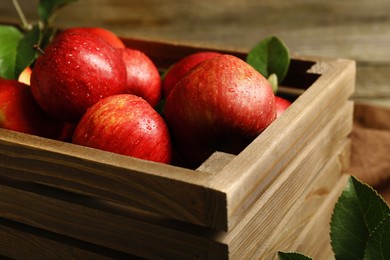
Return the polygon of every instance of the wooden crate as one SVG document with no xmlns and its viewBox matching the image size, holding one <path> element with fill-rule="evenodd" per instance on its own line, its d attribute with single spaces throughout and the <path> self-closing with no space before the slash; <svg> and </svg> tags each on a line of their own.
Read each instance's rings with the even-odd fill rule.
<svg viewBox="0 0 390 260">
<path fill-rule="evenodd" d="M 298 250 L 318 259 L 326 259 L 331 254 L 328 234 L 330 215 L 335 201 L 344 186 L 348 169 L 350 144 L 348 136 L 352 128 L 353 103 L 349 99 L 354 90 L 355 80 L 355 64 L 352 60 L 295 56 L 280 94 L 294 101 L 288 110 L 238 155 L 225 154 L 217 151 L 196 170 L 146 161 L 94 149 L 0 129 L 0 255 L 18 258 L 53 258 L 57 257 L 94 258 L 127 258 L 134 256 L 145 258 L 192 259 L 262 259 L 275 258 L 278 250 L 290 251 Z M 142 50 L 153 59 L 160 69 L 164 70 L 180 58 L 194 52 L 211 49 L 169 43 L 124 39 L 127 46 Z M 244 58 L 246 53 L 230 50 L 215 50 Z"/>
</svg>

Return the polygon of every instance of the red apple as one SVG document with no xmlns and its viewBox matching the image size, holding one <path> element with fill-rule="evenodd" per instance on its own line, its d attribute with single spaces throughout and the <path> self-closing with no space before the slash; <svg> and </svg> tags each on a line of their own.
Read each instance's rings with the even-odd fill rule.
<svg viewBox="0 0 390 260">
<path fill-rule="evenodd" d="M 64 122 L 64 125 L 61 132 L 58 137 L 57 140 L 60 140 L 66 142 L 71 142 L 72 140 L 73 135 L 76 125 L 75 123 Z"/>
<path fill-rule="evenodd" d="M 128 94 L 121 94 L 108 97 L 98 102 L 89 109 L 78 124 L 75 130 L 73 138 L 73 143 L 112 152 L 152 161 L 166 163 L 170 163 L 172 156 L 172 149 L 168 129 L 162 117 L 143 99 L 134 95 Z"/>
<path fill-rule="evenodd" d="M 97 27 L 73 27 L 65 30 L 66 33 L 73 32 L 88 32 L 103 38 L 106 41 L 114 47 L 117 48 L 121 49 L 125 48 L 125 44 L 123 42 L 116 34 L 109 30 L 103 28 Z"/>
<path fill-rule="evenodd" d="M 12 80 L 0 79 L 0 127 L 6 129 L 53 139 L 63 140 L 67 136 L 63 136 L 65 124 L 54 119 L 44 112 L 36 102 L 32 94 L 29 86 L 16 80 Z"/>
<path fill-rule="evenodd" d="M 144 53 L 138 50 L 133 49 L 129 48 L 125 48 L 123 51 L 123 58 L 126 66 L 127 72 L 127 82 L 126 93 L 133 94 L 141 97 L 145 99 L 151 106 L 155 107 L 161 99 L 161 80 L 159 72 L 157 68 L 151 59 Z"/>
<path fill-rule="evenodd" d="M 89 107 L 101 99 L 111 95 L 123 93 L 126 86 L 126 68 L 123 60 L 121 51 L 113 47 L 99 37 L 90 33 L 74 32 L 64 32 L 45 49 L 43 54 L 38 57 L 32 71 L 31 80 L 32 93 L 39 104 L 47 113 L 60 120 L 72 122 L 77 122 Z"/>
<path fill-rule="evenodd" d="M 186 74 L 194 67 L 200 63 L 208 59 L 221 55 L 220 53 L 209 51 L 204 51 L 202 52 L 198 52 L 187 56 L 180 60 L 169 68 L 164 77 L 162 84 L 163 92 L 163 97 L 167 97 L 172 89 L 181 78 Z"/>
<path fill-rule="evenodd" d="M 278 96 L 275 96 L 276 113 L 276 117 L 279 118 L 282 113 L 291 105 L 291 102 L 285 99 Z"/>
<path fill-rule="evenodd" d="M 216 150 L 237 154 L 244 148 L 272 122 L 276 117 L 274 94 L 268 80 L 241 59 L 231 55 L 221 55 L 202 62 L 185 75 L 178 83 L 167 98 L 164 111 L 166 120 L 171 131 L 174 142 L 182 156 L 187 160 L 189 167 L 196 167 L 211 155 Z"/>
</svg>

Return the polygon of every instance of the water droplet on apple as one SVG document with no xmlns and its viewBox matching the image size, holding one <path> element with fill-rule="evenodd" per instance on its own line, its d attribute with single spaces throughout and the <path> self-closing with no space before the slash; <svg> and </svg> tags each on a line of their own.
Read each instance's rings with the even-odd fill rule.
<svg viewBox="0 0 390 260">
<path fill-rule="evenodd" d="M 227 89 L 229 90 L 227 91 L 231 92 L 235 92 L 235 89 L 232 87 Z"/>
</svg>

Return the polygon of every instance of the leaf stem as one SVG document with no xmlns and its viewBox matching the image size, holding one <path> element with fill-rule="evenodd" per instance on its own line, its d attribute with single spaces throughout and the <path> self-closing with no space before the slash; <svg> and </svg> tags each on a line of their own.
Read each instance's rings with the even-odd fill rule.
<svg viewBox="0 0 390 260">
<path fill-rule="evenodd" d="M 29 24 L 22 10 L 18 1 L 19 0 L 12 0 L 14 6 L 22 23 L 24 29 L 29 30 L 31 30 L 32 27 L 31 24 Z"/>
<path fill-rule="evenodd" d="M 40 53 L 42 55 L 46 54 L 45 53 L 42 49 L 43 48 L 40 48 L 38 44 L 34 44 L 33 49 Z"/>
</svg>

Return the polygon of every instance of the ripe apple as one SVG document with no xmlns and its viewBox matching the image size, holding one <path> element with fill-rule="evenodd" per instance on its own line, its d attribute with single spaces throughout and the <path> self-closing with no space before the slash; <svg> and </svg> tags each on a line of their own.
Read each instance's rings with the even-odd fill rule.
<svg viewBox="0 0 390 260">
<path fill-rule="evenodd" d="M 114 47 L 117 48 L 121 49 L 125 48 L 125 44 L 123 42 L 116 34 L 109 30 L 103 28 L 97 27 L 73 27 L 65 30 L 66 33 L 73 32 L 88 32 L 103 38 L 106 41 Z"/>
<path fill-rule="evenodd" d="M 123 93 L 126 86 L 126 69 L 120 50 L 113 47 L 98 36 L 88 33 L 67 31 L 63 33 L 45 49 L 43 54 L 38 57 L 32 71 L 31 80 L 32 93 L 39 104 L 47 113 L 60 120 L 72 122 L 77 122 L 89 107 L 101 99 L 111 95 Z"/>
<path fill-rule="evenodd" d="M 64 123 L 54 119 L 42 110 L 35 100 L 31 92 L 31 88 L 27 85 L 16 80 L 0 79 L 0 128 L 11 130 L 53 139 L 63 140 L 67 137 L 64 132 L 65 128 L 65 124 Z"/>
<path fill-rule="evenodd" d="M 291 105 L 291 102 L 285 99 L 278 96 L 275 96 L 276 113 L 276 117 L 279 118 L 282 113 Z"/>
<path fill-rule="evenodd" d="M 171 131 L 173 140 L 178 150 L 187 162 L 189 167 L 196 167 L 211 155 L 215 150 L 236 154 L 244 148 L 270 124 L 276 117 L 274 93 L 268 80 L 241 59 L 231 55 L 220 55 L 201 63 L 191 70 L 180 80 L 167 98 L 164 111 L 167 123 Z"/>
<path fill-rule="evenodd" d="M 165 75 L 162 83 L 163 95 L 165 97 L 167 97 L 172 89 L 181 78 L 186 74 L 194 67 L 200 63 L 208 59 L 221 55 L 221 53 L 209 51 L 196 52 L 198 53 L 191 54 L 183 58 L 171 66 Z"/>
<path fill-rule="evenodd" d="M 91 107 L 84 115 L 76 127 L 73 138 L 73 143 L 112 152 L 147 160 L 165 163 L 170 163 L 172 156 L 172 148 L 168 129 L 164 120 L 145 100 L 140 97 L 129 94 L 121 94 L 108 97 L 101 100 Z"/>
<path fill-rule="evenodd" d="M 161 80 L 159 72 L 157 68 L 151 59 L 144 53 L 138 50 L 129 48 L 123 48 L 123 59 L 125 63 L 127 71 L 127 82 L 126 93 L 133 94 L 141 97 L 145 99 L 151 106 L 155 107 L 161 99 Z"/>
</svg>

